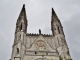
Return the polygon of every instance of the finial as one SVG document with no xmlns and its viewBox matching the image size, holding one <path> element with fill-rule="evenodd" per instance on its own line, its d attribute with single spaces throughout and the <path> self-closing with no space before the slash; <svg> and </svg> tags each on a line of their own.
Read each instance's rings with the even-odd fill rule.
<svg viewBox="0 0 80 60">
<path fill-rule="evenodd" d="M 39 34 L 41 34 L 41 29 L 39 29 Z"/>
<path fill-rule="evenodd" d="M 52 10 L 53 12 L 53 8 L 52 6 Z"/>
<path fill-rule="evenodd" d="M 52 9 L 52 14 L 55 14 L 55 12 L 53 8 Z"/>
<path fill-rule="evenodd" d="M 23 8 L 25 8 L 25 4 L 23 4 Z"/>
</svg>

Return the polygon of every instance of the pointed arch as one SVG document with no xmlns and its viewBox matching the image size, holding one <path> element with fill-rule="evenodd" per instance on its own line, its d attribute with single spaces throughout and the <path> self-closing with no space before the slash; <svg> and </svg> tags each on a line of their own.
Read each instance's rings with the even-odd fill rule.
<svg viewBox="0 0 80 60">
<path fill-rule="evenodd" d="M 20 33 L 19 39 L 21 40 L 21 35 Z"/>
<path fill-rule="evenodd" d="M 58 26 L 57 25 L 58 29 L 59 34 L 60 32 L 60 27 Z"/>
<path fill-rule="evenodd" d="M 19 48 L 17 48 L 17 54 L 19 54 Z"/>
<path fill-rule="evenodd" d="M 20 30 L 22 30 L 22 25 L 21 23 Z"/>
</svg>

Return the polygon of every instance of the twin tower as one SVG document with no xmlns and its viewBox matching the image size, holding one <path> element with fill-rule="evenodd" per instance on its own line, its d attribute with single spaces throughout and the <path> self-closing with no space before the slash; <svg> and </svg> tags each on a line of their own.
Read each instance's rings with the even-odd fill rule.
<svg viewBox="0 0 80 60">
<path fill-rule="evenodd" d="M 52 12 L 51 25 L 52 35 L 46 34 L 42 34 L 40 29 L 39 31 L 39 34 L 35 34 L 27 33 L 27 24 L 28 26 L 26 14 L 25 5 L 23 5 L 22 9 L 19 16 L 17 20 L 15 34 L 14 43 L 12 47 L 12 52 L 11 59 L 9 60 L 72 60 L 70 55 L 68 46 L 66 42 L 63 30 L 63 28 L 60 21 L 57 16 L 53 8 L 52 7 Z"/>
</svg>

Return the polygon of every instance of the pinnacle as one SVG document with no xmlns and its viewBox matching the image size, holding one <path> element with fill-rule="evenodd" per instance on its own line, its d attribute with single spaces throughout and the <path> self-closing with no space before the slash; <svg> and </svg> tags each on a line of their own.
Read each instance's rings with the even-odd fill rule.
<svg viewBox="0 0 80 60">
<path fill-rule="evenodd" d="M 23 21 L 24 19 L 26 22 L 27 16 L 26 18 L 26 13 L 25 4 L 23 4 L 21 11 L 19 15 L 18 20 L 19 22 L 23 17 Z"/>
<path fill-rule="evenodd" d="M 25 9 L 25 4 L 23 4 L 23 8 L 21 9 Z"/>
<path fill-rule="evenodd" d="M 25 11 L 25 4 L 23 4 L 22 11 Z"/>
<path fill-rule="evenodd" d="M 55 12 L 53 8 L 52 9 L 52 14 L 55 14 Z"/>
</svg>

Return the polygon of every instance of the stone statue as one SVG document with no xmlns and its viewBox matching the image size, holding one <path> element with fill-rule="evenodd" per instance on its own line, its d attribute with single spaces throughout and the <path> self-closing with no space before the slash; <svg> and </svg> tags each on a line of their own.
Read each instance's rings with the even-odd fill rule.
<svg viewBox="0 0 80 60">
<path fill-rule="evenodd" d="M 41 34 L 41 29 L 39 29 L 39 34 Z"/>
</svg>

